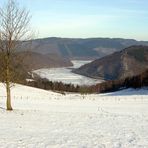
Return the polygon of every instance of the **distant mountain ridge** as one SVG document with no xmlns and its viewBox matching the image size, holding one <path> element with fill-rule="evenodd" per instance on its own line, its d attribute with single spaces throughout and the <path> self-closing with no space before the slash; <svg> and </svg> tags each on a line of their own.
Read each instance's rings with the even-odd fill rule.
<svg viewBox="0 0 148 148">
<path fill-rule="evenodd" d="M 58 55 L 52 54 L 43 54 L 30 51 L 26 52 L 19 52 L 18 51 L 17 56 L 22 59 L 22 62 L 25 67 L 30 71 L 42 68 L 49 68 L 64 67 L 68 67 L 73 65 L 71 61 L 67 58 L 64 58 Z"/>
<path fill-rule="evenodd" d="M 49 37 L 51 38 L 36 39 L 31 41 L 32 43 L 31 47 L 33 52 L 36 52 L 44 54 L 56 54 L 61 56 L 64 57 L 72 59 L 93 59 L 100 58 L 104 56 L 108 55 L 114 52 L 119 51 L 127 47 L 134 45 L 148 45 L 148 41 L 137 41 L 132 39 L 112 38 L 89 38 L 85 39 L 77 38 L 65 38 Z M 27 46 L 28 42 L 23 42 L 24 50 Z"/>
<path fill-rule="evenodd" d="M 143 46 L 138 45 L 140 46 L 133 46 L 126 48 L 123 50 L 119 52 L 116 52 L 112 54 L 96 60 L 77 69 L 72 72 L 90 77 L 97 78 L 101 78 L 99 77 L 109 80 L 121 79 L 123 78 L 140 74 L 148 68 L 148 46 Z"/>
</svg>

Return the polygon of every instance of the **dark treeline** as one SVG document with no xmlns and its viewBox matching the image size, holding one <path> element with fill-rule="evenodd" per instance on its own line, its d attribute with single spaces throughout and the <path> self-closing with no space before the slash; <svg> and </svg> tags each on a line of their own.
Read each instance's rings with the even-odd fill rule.
<svg viewBox="0 0 148 148">
<path fill-rule="evenodd" d="M 107 81 L 100 84 L 96 84 L 98 85 L 98 92 L 102 93 L 105 92 L 109 92 L 116 91 L 120 89 L 127 88 L 139 88 L 143 87 L 148 86 L 148 68 L 146 71 L 140 74 L 135 76 L 129 77 L 122 79 L 110 81 Z"/>
<path fill-rule="evenodd" d="M 39 78 L 34 81 L 28 82 L 28 85 L 31 86 L 44 89 L 46 90 L 61 91 L 76 92 L 78 92 L 79 86 L 75 86 L 72 84 L 65 84 L 61 82 L 54 82 L 47 80 L 49 79 L 43 78 Z"/>
<path fill-rule="evenodd" d="M 106 81 L 102 83 L 90 86 L 82 86 L 70 84 L 65 84 L 61 82 L 53 82 L 48 80 L 44 78 L 44 79 L 37 77 L 36 76 L 35 81 L 28 82 L 27 85 L 43 89 L 48 90 L 50 90 L 62 92 L 66 91 L 69 92 L 77 92 L 82 94 L 93 93 L 100 93 L 116 91 L 125 88 L 140 88 L 146 86 L 148 86 L 148 70 L 147 70 L 141 74 L 137 75 L 138 76 L 128 77 L 124 79 L 116 80 L 114 80 Z"/>
<path fill-rule="evenodd" d="M 50 90 L 62 92 L 76 92 L 84 94 L 87 93 L 93 93 L 97 92 L 97 88 L 96 87 L 95 89 L 96 85 L 92 86 L 83 86 L 71 84 L 66 84 L 61 82 L 57 82 L 49 81 L 48 79 L 44 78 L 40 78 L 38 75 L 34 74 L 34 81 L 30 81 L 25 84 L 26 85 L 28 85 L 34 87 L 43 89 L 48 90 Z"/>
</svg>

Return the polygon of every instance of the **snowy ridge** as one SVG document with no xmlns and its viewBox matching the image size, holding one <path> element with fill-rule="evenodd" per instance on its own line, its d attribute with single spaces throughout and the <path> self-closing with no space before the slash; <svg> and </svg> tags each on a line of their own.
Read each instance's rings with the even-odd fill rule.
<svg viewBox="0 0 148 148">
<path fill-rule="evenodd" d="M 135 148 L 148 147 L 148 93 L 147 88 L 137 90 L 131 89 L 123 90 L 119 92 L 104 94 L 95 94 L 83 96 L 79 94 L 71 93 L 64 95 L 52 92 L 20 85 L 16 85 L 12 90 L 12 100 L 14 111 L 12 112 L 8 112 L 4 110 L 5 106 L 5 97 L 0 99 L 0 147 L 6 147 L 17 148 L 15 147 L 38 148 L 72 148 L 79 147 L 94 148 L 92 147 L 101 148 Z M 5 95 L 5 89 L 1 83 L 0 88 L 0 94 Z"/>
</svg>

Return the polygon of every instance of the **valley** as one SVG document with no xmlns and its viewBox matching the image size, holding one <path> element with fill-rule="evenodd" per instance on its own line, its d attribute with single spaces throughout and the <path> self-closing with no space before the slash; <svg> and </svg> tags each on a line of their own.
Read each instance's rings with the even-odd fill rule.
<svg viewBox="0 0 148 148">
<path fill-rule="evenodd" d="M 73 66 L 69 67 L 61 68 L 54 68 L 46 69 L 48 68 L 39 69 L 32 72 L 38 75 L 42 78 L 46 78 L 51 81 L 56 82 L 62 82 L 66 84 L 83 85 L 92 85 L 103 82 L 103 80 L 95 79 L 84 76 L 78 74 L 72 73 L 72 69 L 78 68 L 83 65 L 92 62 L 90 61 L 86 61 L 88 60 L 82 61 L 78 60 L 77 60 L 70 61 L 73 63 Z"/>
<path fill-rule="evenodd" d="M 148 19 L 147 20 L 148 13 L 147 9 L 148 1 L 132 0 L 117 0 L 113 1 L 89 0 L 24 0 L 1 0 L 0 3 L 0 148 L 148 148 L 148 37 L 147 33 Z"/>
</svg>

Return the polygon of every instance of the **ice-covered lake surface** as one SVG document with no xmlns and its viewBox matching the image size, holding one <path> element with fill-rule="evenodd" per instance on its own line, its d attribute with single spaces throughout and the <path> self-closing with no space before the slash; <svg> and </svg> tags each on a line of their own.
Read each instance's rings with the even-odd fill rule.
<svg viewBox="0 0 148 148">
<path fill-rule="evenodd" d="M 40 77 L 45 78 L 46 78 L 51 81 L 62 82 L 67 84 L 82 85 L 91 85 L 102 82 L 103 80 L 94 79 L 77 74 L 73 73 L 72 72 L 72 68 L 78 68 L 83 65 L 88 63 L 92 61 L 86 61 L 74 60 L 73 62 L 72 60 L 73 66 L 73 67 L 56 68 L 44 69 L 46 68 L 35 70 L 34 73 L 38 74 Z"/>
</svg>

